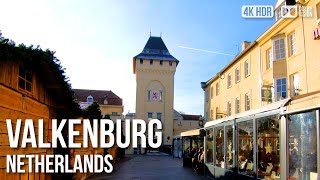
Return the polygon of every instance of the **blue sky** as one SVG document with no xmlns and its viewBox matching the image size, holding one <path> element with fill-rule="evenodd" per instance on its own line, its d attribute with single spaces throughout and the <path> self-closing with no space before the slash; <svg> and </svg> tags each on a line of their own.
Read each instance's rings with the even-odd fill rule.
<svg viewBox="0 0 320 180">
<path fill-rule="evenodd" d="M 175 95 L 174 106 L 176 110 L 194 114 L 203 114 L 203 92 L 200 86 L 200 81 L 207 81 L 229 62 L 233 57 L 185 49 L 178 47 L 183 46 L 231 54 L 237 54 L 243 40 L 253 41 L 273 23 L 274 19 L 242 19 L 241 14 L 241 5 L 273 5 L 277 2 L 270 0 L 257 0 L 223 1 L 204 0 L 200 1 L 192 0 L 142 0 L 138 1 L 132 0 L 122 1 L 112 0 L 68 0 L 42 1 L 38 0 L 24 1 L 6 1 L 0 0 L 1 5 L 0 18 L 0 29 L 5 37 L 11 38 L 18 43 L 33 44 L 56 51 L 56 55 L 64 66 L 74 88 L 96 89 L 111 90 L 121 97 L 124 102 L 124 113 L 135 111 L 135 76 L 132 70 L 132 57 L 141 52 L 149 36 L 150 28 L 153 36 L 162 36 L 171 54 L 180 60 L 175 77 Z"/>
</svg>

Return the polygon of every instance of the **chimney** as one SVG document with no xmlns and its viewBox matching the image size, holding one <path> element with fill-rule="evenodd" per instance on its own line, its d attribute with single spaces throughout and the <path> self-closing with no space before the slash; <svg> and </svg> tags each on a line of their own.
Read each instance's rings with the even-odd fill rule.
<svg viewBox="0 0 320 180">
<path fill-rule="evenodd" d="M 244 41 L 242 43 L 242 51 L 246 49 L 251 43 L 252 42 Z"/>
</svg>

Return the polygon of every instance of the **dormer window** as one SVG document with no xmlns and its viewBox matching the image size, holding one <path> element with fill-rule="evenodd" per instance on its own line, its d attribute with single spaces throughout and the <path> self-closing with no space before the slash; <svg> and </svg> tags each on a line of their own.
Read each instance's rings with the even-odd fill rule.
<svg viewBox="0 0 320 180">
<path fill-rule="evenodd" d="M 285 1 L 283 0 L 278 0 L 277 4 L 276 2 L 275 11 L 275 17 L 276 21 L 280 20 L 282 17 L 282 15 L 281 12 L 282 14 L 281 10 L 282 8 L 281 7 L 285 5 Z"/>
<path fill-rule="evenodd" d="M 87 101 L 88 103 L 92 103 L 93 101 L 93 97 L 91 95 L 87 97 Z"/>
<path fill-rule="evenodd" d="M 105 106 L 106 105 L 108 104 L 108 100 L 106 98 L 104 101 Z"/>
</svg>

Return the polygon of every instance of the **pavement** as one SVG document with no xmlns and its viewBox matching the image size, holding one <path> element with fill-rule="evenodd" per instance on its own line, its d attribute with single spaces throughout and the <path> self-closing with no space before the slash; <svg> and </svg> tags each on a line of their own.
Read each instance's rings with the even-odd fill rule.
<svg viewBox="0 0 320 180">
<path fill-rule="evenodd" d="M 174 158 L 170 155 L 164 153 L 158 152 L 152 152 L 145 155 L 126 155 L 126 157 L 118 162 L 114 166 L 114 171 L 109 174 L 104 173 L 96 174 L 90 177 L 89 180 L 105 180 L 103 179 L 112 180 L 202 180 L 206 179 L 203 175 L 198 175 L 190 168 L 182 166 L 182 160 Z"/>
</svg>

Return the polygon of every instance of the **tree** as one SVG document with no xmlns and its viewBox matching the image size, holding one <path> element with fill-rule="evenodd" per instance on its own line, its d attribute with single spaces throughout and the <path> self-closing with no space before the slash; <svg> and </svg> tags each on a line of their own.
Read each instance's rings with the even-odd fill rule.
<svg viewBox="0 0 320 180">
<path fill-rule="evenodd" d="M 101 111 L 99 107 L 99 104 L 97 102 L 93 102 L 92 104 L 85 109 L 83 111 L 83 117 L 87 119 L 93 120 L 94 119 L 102 119 L 102 116 Z"/>
</svg>

